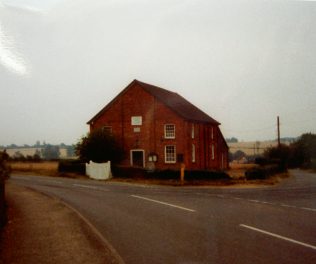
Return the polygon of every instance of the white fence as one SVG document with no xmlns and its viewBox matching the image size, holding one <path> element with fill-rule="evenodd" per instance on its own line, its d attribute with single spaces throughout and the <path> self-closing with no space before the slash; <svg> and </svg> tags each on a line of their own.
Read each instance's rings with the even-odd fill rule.
<svg viewBox="0 0 316 264">
<path fill-rule="evenodd" d="M 102 180 L 110 179 L 112 177 L 111 170 L 111 162 L 109 161 L 106 163 L 95 163 L 91 161 L 88 163 L 86 163 L 86 175 L 93 179 Z"/>
</svg>

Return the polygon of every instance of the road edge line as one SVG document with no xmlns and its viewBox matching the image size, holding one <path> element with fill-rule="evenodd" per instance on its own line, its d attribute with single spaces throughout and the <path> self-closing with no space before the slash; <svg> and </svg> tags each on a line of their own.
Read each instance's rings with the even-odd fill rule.
<svg viewBox="0 0 316 264">
<path fill-rule="evenodd" d="M 78 216 L 80 218 L 87 224 L 92 231 L 101 241 L 104 245 L 103 246 L 110 250 L 113 255 L 117 260 L 120 264 L 125 264 L 124 260 L 122 258 L 118 253 L 116 250 L 110 243 L 98 230 L 91 222 L 76 209 L 62 200 L 59 201 L 66 206 L 66 207 L 75 212 Z"/>
</svg>

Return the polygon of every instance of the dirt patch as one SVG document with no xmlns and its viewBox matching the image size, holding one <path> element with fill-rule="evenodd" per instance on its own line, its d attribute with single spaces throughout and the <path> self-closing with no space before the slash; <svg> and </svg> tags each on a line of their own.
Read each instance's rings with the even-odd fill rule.
<svg viewBox="0 0 316 264">
<path fill-rule="evenodd" d="M 76 213 L 68 208 L 57 200 L 22 187 L 17 186 L 13 184 L 7 184 L 6 189 L 6 198 L 8 205 L 8 222 L 3 231 L 0 238 L 0 264 L 15 263 L 108 263 L 118 263 L 110 252 L 99 240 L 91 230 Z"/>
</svg>

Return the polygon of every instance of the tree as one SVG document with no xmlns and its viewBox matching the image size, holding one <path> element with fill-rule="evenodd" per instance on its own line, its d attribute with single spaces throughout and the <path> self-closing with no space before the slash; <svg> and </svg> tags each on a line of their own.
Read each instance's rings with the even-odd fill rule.
<svg viewBox="0 0 316 264">
<path fill-rule="evenodd" d="M 270 160 L 278 161 L 281 166 L 288 167 L 308 167 L 312 164 L 312 159 L 316 159 L 316 134 L 306 133 L 308 134 L 302 134 L 297 141 L 289 145 L 289 146 L 281 144 L 280 147 L 274 147 L 270 148 L 265 151 L 265 157 Z"/>
<path fill-rule="evenodd" d="M 277 163 L 281 169 L 287 169 L 288 165 L 289 165 L 289 161 L 291 154 L 291 150 L 289 146 L 282 144 L 280 144 L 280 146 L 268 148 L 264 153 L 264 155 L 269 161 L 273 163 Z"/>
<path fill-rule="evenodd" d="M 230 138 L 227 138 L 226 141 L 228 143 L 238 143 L 238 139 L 234 137 Z"/>
<path fill-rule="evenodd" d="M 49 145 L 51 144 L 46 144 L 42 150 L 42 155 L 44 159 L 49 160 L 58 159 L 60 154 L 59 151 L 59 146 Z"/>
<path fill-rule="evenodd" d="M 238 150 L 234 153 L 231 153 L 231 159 L 234 160 L 241 160 L 241 159 L 246 157 L 247 156 L 246 153 L 242 152 L 244 151 Z"/>
<path fill-rule="evenodd" d="M 81 140 L 75 145 L 76 153 L 80 158 L 82 160 L 86 162 L 91 160 L 94 162 L 105 162 L 110 161 L 114 163 L 117 163 L 123 159 L 123 150 L 120 145 L 115 138 L 111 133 L 105 130 L 100 129 L 92 132 L 81 138 Z"/>
<path fill-rule="evenodd" d="M 310 166 L 311 162 L 312 159 L 316 159 L 316 135 L 311 133 L 305 133 L 300 136 L 298 140 L 290 145 L 290 146 L 292 150 L 291 163 L 292 167 L 302 167 L 302 166 L 306 167 Z"/>
</svg>

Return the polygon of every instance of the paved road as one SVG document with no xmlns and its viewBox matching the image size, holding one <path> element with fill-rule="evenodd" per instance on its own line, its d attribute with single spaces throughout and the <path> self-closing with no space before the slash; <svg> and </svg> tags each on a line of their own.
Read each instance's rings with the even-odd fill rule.
<svg viewBox="0 0 316 264">
<path fill-rule="evenodd" d="M 268 187 L 253 189 L 215 188 L 190 188 L 146 186 L 117 183 L 106 183 L 87 180 L 79 180 L 33 176 L 12 176 L 10 181 L 42 191 L 59 197 L 82 213 L 102 234 L 114 247 L 126 263 L 240 263 L 316 263 L 316 175 L 299 171 L 291 171 L 292 176 L 277 187 Z"/>
</svg>

